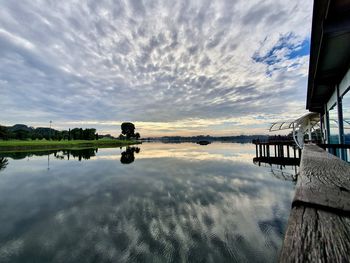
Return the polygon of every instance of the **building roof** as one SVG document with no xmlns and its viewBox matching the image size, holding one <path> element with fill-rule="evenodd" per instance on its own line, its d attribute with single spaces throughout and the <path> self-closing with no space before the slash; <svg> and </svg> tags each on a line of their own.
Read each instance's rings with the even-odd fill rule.
<svg viewBox="0 0 350 263">
<path fill-rule="evenodd" d="M 323 112 L 323 105 L 328 101 L 334 90 L 335 85 L 339 83 L 349 68 L 350 64 L 350 0 L 314 0 L 314 5 L 311 36 L 310 59 L 307 97 L 306 108 L 311 111 L 318 112 Z"/>
</svg>

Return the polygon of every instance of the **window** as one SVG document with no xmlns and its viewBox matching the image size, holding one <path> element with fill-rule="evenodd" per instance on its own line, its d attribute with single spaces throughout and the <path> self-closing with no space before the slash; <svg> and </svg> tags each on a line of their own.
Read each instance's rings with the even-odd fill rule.
<svg viewBox="0 0 350 263">
<path fill-rule="evenodd" d="M 339 142 L 339 130 L 338 119 L 338 115 L 337 104 L 334 104 L 329 110 L 329 143 L 332 144 L 338 144 Z"/>
<path fill-rule="evenodd" d="M 343 118 L 344 138 L 344 143 L 346 144 L 350 144 L 350 93 L 349 88 L 346 93 L 342 96 L 342 100 Z"/>
</svg>

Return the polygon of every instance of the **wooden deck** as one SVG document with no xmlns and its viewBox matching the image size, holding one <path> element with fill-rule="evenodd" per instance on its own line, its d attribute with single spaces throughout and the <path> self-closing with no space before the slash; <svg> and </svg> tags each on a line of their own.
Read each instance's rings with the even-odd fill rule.
<svg viewBox="0 0 350 263">
<path fill-rule="evenodd" d="M 300 168 L 300 174 L 297 181 L 295 197 L 294 198 L 283 245 L 280 256 L 280 262 L 350 262 L 350 165 L 345 162 L 314 145 L 306 145 L 302 154 Z"/>
</svg>

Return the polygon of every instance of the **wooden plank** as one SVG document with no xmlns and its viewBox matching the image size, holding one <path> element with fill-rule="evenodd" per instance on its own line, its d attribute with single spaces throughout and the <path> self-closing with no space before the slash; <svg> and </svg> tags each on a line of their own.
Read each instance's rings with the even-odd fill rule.
<svg viewBox="0 0 350 263">
<path fill-rule="evenodd" d="M 338 158 L 326 152 L 317 146 L 313 145 L 305 145 L 302 155 L 300 167 L 300 173 L 297 184 L 295 197 L 292 203 L 306 203 L 310 205 L 333 209 L 337 209 L 346 212 L 350 212 L 350 165 Z"/>
<path fill-rule="evenodd" d="M 313 208 L 301 206 L 302 207 L 294 207 L 291 212 L 285 237 L 279 261 L 282 262 L 350 262 L 350 218 L 346 216 L 341 216 L 325 211 Z"/>
</svg>

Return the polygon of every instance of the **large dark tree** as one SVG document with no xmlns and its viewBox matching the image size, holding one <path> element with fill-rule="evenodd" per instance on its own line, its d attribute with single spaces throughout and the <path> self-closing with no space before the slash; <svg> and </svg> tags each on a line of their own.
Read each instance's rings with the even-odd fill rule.
<svg viewBox="0 0 350 263">
<path fill-rule="evenodd" d="M 126 136 L 127 139 L 134 137 L 135 137 L 135 125 L 133 123 L 129 122 L 125 122 L 121 124 L 121 128 L 122 132 L 121 133 Z"/>
</svg>

